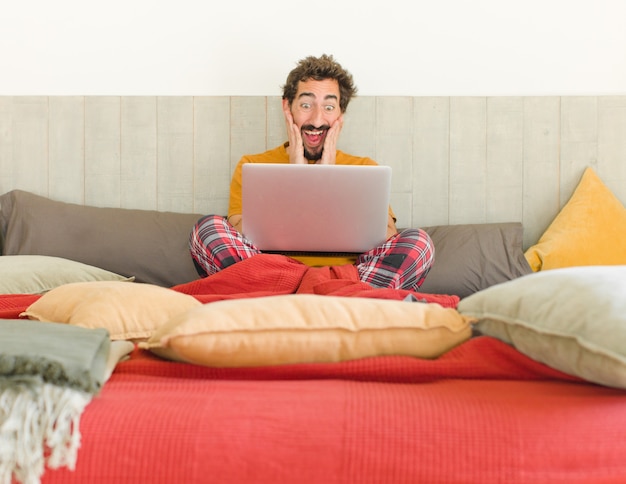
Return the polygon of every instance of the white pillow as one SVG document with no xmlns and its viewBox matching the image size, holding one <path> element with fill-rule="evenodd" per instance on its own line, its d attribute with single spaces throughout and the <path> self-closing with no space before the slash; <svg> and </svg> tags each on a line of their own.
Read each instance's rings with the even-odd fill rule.
<svg viewBox="0 0 626 484">
<path fill-rule="evenodd" d="M 467 316 L 478 318 L 476 328 L 480 333 L 497 338 L 512 345 L 521 352 L 536 360 L 561 371 L 599 384 L 626 389 L 626 265 L 614 266 L 588 266 L 565 268 L 542 271 L 494 286 L 474 294 L 460 301 L 457 311 Z"/>
</svg>

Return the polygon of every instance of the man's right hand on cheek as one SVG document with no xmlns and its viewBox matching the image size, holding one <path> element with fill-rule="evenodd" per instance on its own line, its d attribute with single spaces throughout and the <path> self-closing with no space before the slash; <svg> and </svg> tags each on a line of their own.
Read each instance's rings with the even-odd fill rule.
<svg viewBox="0 0 626 484">
<path fill-rule="evenodd" d="M 336 160 L 337 143 L 343 124 L 343 114 L 335 122 L 328 131 L 324 144 L 324 148 L 322 153 L 322 157 L 319 162 L 321 164 L 335 164 Z"/>
<path fill-rule="evenodd" d="M 286 126 L 288 137 L 288 145 L 286 149 L 289 156 L 289 162 L 292 164 L 306 164 L 307 162 L 304 156 L 304 148 L 300 130 L 294 122 L 289 107 L 284 107 L 283 111 L 284 113 Z"/>
</svg>

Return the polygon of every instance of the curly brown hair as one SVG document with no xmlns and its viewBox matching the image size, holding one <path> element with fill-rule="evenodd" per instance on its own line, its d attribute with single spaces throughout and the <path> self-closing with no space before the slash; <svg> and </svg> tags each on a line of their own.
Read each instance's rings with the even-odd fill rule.
<svg viewBox="0 0 626 484">
<path fill-rule="evenodd" d="M 289 74 L 283 89 L 283 99 L 287 99 L 290 105 L 293 101 L 297 92 L 299 82 L 311 79 L 320 81 L 327 79 L 333 79 L 337 81 L 339 85 L 340 95 L 340 108 L 343 114 L 346 110 L 348 105 L 352 97 L 356 94 L 357 90 L 351 74 L 335 61 L 332 55 L 323 54 L 319 57 L 309 56 L 299 61 L 296 66 Z"/>
</svg>

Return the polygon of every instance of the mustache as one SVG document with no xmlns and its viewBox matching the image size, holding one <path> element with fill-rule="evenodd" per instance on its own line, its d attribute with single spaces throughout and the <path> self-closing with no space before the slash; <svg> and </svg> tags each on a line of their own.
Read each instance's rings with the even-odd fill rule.
<svg viewBox="0 0 626 484">
<path fill-rule="evenodd" d="M 327 124 L 317 127 L 310 124 L 306 125 L 301 126 L 301 130 L 311 131 L 322 130 L 328 130 L 330 129 L 330 125 Z"/>
</svg>

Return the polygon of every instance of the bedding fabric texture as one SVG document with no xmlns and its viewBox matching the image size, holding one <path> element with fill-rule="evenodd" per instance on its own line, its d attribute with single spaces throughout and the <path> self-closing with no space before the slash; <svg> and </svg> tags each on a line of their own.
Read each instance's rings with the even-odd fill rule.
<svg viewBox="0 0 626 484">
<path fill-rule="evenodd" d="M 403 356 L 383 356 L 332 363 L 293 364 L 245 368 L 216 368 L 163 360 L 137 348 L 129 359 L 118 364 L 109 380 L 84 411 L 80 419 L 81 447 L 75 470 L 46 468 L 44 484 L 100 482 L 169 484 L 173 482 L 204 483 L 208 476 L 217 482 L 327 483 L 434 482 L 505 482 L 513 484 L 532 482 L 587 482 L 622 483 L 626 474 L 626 450 L 623 443 L 626 409 L 623 390 L 594 385 L 529 358 L 510 345 L 487 335 L 470 339 L 433 360 Z M 0 295 L 2 315 L 15 314 L 41 295 Z M 306 287 L 320 289 L 335 280 L 317 278 Z M 219 296 L 220 286 L 207 285 L 208 299 Z M 230 293 L 255 282 L 254 278 L 231 287 Z"/>
<path fill-rule="evenodd" d="M 626 266 L 583 266 L 542 271 L 484 290 L 461 301 L 458 307 L 459 313 L 479 319 L 475 327 L 479 332 L 502 340 L 532 358 L 561 371 L 599 384 L 626 389 Z"/>
<path fill-rule="evenodd" d="M 626 472 L 623 439 L 626 406 L 622 405 L 623 391 L 588 384 L 534 361 L 496 339 L 479 336 L 432 360 L 389 356 L 326 364 L 306 364 L 248 368 L 213 368 L 161 360 L 140 349 L 128 361 L 120 363 L 99 397 L 88 406 L 81 420 L 82 445 L 75 472 L 62 469 L 46 472 L 46 484 L 79 482 L 154 483 L 257 482 L 279 484 L 439 482 L 504 482 L 511 484 L 534 482 L 622 482 Z"/>
<path fill-rule="evenodd" d="M 21 313 L 27 309 L 29 305 L 38 300 L 42 296 L 39 294 L 0 294 L 0 319 L 18 319 Z"/>
<path fill-rule="evenodd" d="M 525 256 L 534 271 L 576 266 L 599 265 L 613 265 L 626 264 L 626 208 L 602 181 L 591 167 L 587 167 L 580 181 L 571 197 L 555 218 L 536 244 L 527 249 Z"/>
<path fill-rule="evenodd" d="M 80 442 L 79 422 L 81 415 L 93 396 L 101 390 L 107 376 L 107 363 L 110 351 L 110 341 L 106 329 L 90 330 L 58 324 L 18 320 L 4 320 L 0 325 L 0 441 L 0 480 L 11 483 L 13 478 L 25 483 L 38 483 L 46 465 L 52 468 L 64 466 L 74 469 Z"/>
</svg>

